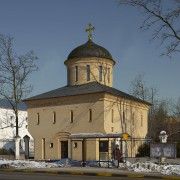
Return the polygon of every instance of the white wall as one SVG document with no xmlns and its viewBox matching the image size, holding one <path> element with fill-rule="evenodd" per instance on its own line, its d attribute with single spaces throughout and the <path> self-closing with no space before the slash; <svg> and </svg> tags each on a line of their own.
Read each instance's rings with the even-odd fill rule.
<svg viewBox="0 0 180 180">
<path fill-rule="evenodd" d="M 10 148 L 14 149 L 14 144 L 13 140 L 15 135 L 16 135 L 15 119 L 15 115 L 12 109 L 1 108 L 0 106 L 0 148 L 4 148 L 8 149 Z M 31 149 L 35 147 L 33 147 L 33 139 L 29 132 L 28 131 L 28 122 L 27 111 L 23 110 L 19 110 L 19 135 L 21 138 L 21 144 L 22 148 L 21 149 L 23 152 L 24 148 L 24 142 L 23 138 L 26 134 L 27 135 L 30 137 L 31 144 L 30 142 Z M 7 127 L 8 126 L 10 127 Z"/>
</svg>

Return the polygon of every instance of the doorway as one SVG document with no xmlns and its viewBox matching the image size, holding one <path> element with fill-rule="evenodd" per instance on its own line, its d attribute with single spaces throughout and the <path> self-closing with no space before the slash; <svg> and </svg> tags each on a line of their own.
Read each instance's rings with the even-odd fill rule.
<svg viewBox="0 0 180 180">
<path fill-rule="evenodd" d="M 68 158 L 68 141 L 61 141 L 61 159 L 66 158 Z"/>
</svg>

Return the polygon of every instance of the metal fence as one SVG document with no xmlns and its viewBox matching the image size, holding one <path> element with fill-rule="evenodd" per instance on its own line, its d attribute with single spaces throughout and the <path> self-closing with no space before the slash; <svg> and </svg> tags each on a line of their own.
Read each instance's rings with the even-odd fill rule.
<svg viewBox="0 0 180 180">
<path fill-rule="evenodd" d="M 112 166 L 112 165 L 114 161 L 114 155 L 113 151 L 116 145 L 118 144 L 122 153 L 122 158 L 124 163 L 127 159 L 135 160 L 140 159 L 150 159 L 150 144 L 153 143 L 159 143 L 159 139 L 150 139 L 144 138 L 146 139 L 140 138 L 130 138 L 126 140 L 123 140 L 123 138 L 108 138 L 110 139 L 104 138 L 105 139 L 102 138 L 98 140 L 99 142 L 99 152 L 98 159 L 96 159 L 97 166 L 109 167 Z M 85 155 L 88 153 L 88 149 L 87 148 L 83 148 L 84 151 L 82 153 L 82 164 L 85 164 L 91 166 L 87 163 L 91 163 L 91 161 L 88 161 L 88 157 Z M 98 139 L 88 139 L 88 138 L 84 141 L 88 144 L 93 144 L 98 141 L 96 140 Z M 179 151 L 178 146 L 176 146 L 177 152 Z M 180 142 L 178 140 L 173 142 L 174 143 Z M 102 143 L 100 142 L 106 141 L 108 143 Z M 101 143 L 102 145 L 102 147 L 101 148 Z M 94 153 L 93 151 L 92 154 Z"/>
</svg>

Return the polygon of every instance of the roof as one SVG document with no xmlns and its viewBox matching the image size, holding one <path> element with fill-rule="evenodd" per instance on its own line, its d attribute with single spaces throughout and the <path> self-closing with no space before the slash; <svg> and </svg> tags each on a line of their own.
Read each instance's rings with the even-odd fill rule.
<svg viewBox="0 0 180 180">
<path fill-rule="evenodd" d="M 0 99 L 0 108 L 3 108 L 12 109 L 12 105 L 11 104 L 8 100 L 4 99 Z M 18 109 L 21 110 L 22 110 L 26 111 L 27 109 L 27 107 L 25 103 L 24 102 L 20 102 L 19 106 L 18 104 Z M 11 102 L 14 104 L 15 104 L 13 101 Z"/>
<path fill-rule="evenodd" d="M 124 133 L 79 133 L 77 134 L 72 134 L 68 137 L 71 139 L 78 138 L 78 139 L 89 138 L 122 138 Z M 130 135 L 126 133 L 128 136 L 129 138 L 130 136 Z"/>
<path fill-rule="evenodd" d="M 92 82 L 88 83 L 79 85 L 71 86 L 65 86 L 61 88 L 56 89 L 42 94 L 28 98 L 23 101 L 34 100 L 46 99 L 63 97 L 71 96 L 88 94 L 101 93 L 107 93 L 118 96 L 124 98 L 132 100 L 146 104 L 151 105 L 151 104 L 147 102 L 130 95 L 114 88 L 107 86 L 104 85 L 97 82 Z"/>
<path fill-rule="evenodd" d="M 97 57 L 109 59 L 113 60 L 114 62 L 115 64 L 115 62 L 112 57 L 112 56 L 108 50 L 103 47 L 100 46 L 96 44 L 90 40 L 89 41 L 82 45 L 77 47 L 73 50 L 71 52 L 68 57 L 68 59 L 70 59 L 78 57 Z"/>
</svg>

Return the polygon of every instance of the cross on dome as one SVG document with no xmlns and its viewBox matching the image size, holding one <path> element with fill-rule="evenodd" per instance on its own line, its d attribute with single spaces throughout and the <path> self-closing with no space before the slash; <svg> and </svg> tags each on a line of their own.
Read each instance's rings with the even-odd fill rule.
<svg viewBox="0 0 180 180">
<path fill-rule="evenodd" d="M 88 36 L 88 40 L 91 41 L 92 39 L 92 31 L 96 30 L 94 29 L 96 28 L 92 26 L 90 22 L 88 25 L 89 26 L 85 31 L 89 33 Z"/>
</svg>

